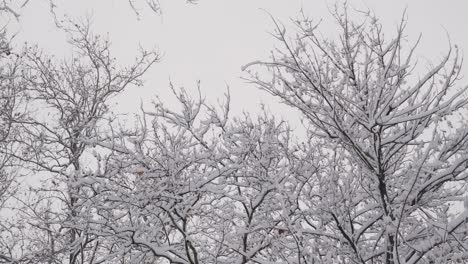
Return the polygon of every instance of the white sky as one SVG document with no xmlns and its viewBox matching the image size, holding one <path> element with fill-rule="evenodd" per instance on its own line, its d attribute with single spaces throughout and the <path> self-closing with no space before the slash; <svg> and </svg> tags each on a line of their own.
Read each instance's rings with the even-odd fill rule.
<svg viewBox="0 0 468 264">
<path fill-rule="evenodd" d="M 227 85 L 231 87 L 232 104 L 236 113 L 242 109 L 249 111 L 257 111 L 260 102 L 266 102 L 271 110 L 288 119 L 295 119 L 296 115 L 275 103 L 270 96 L 241 80 L 241 66 L 251 61 L 266 58 L 273 47 L 279 44 L 267 33 L 273 29 L 272 22 L 265 11 L 284 22 L 297 16 L 301 7 L 311 18 L 330 20 L 329 9 L 335 1 L 313 0 L 200 0 L 197 5 L 187 5 L 184 0 L 161 0 L 163 8 L 163 16 L 142 10 L 143 18 L 139 21 L 129 7 L 127 0 L 57 0 L 58 13 L 68 12 L 73 17 L 93 16 L 95 33 L 108 34 L 113 46 L 115 56 L 122 62 L 130 62 L 136 53 L 139 44 L 148 47 L 156 47 L 164 55 L 163 60 L 152 68 L 145 77 L 147 81 L 145 87 L 127 90 L 119 99 L 118 111 L 138 111 L 140 100 L 148 101 L 156 94 L 169 103 L 173 102 L 168 86 L 169 78 L 177 86 L 183 86 L 190 91 L 196 91 L 196 81 L 201 80 L 203 94 L 213 102 L 224 93 Z M 391 1 L 377 0 L 348 0 L 349 5 L 357 7 L 367 7 L 375 11 L 388 30 L 394 30 L 406 7 L 409 19 L 408 28 L 406 32 L 410 39 L 415 39 L 419 33 L 424 34 L 418 54 L 434 61 L 441 58 L 448 47 L 445 29 L 449 32 L 452 41 L 468 54 L 467 14 L 468 0 L 395 0 Z M 54 28 L 47 1 L 34 0 L 22 13 L 18 41 L 34 42 L 59 57 L 69 52 L 64 46 L 64 37 Z M 323 35 L 332 37 L 338 33 L 326 24 L 321 29 Z M 464 78 L 458 85 L 468 84 L 468 78 Z M 466 66 L 462 72 L 467 76 L 468 70 Z M 143 0 L 133 0 L 142 3 L 140 7 L 144 7 Z"/>
</svg>

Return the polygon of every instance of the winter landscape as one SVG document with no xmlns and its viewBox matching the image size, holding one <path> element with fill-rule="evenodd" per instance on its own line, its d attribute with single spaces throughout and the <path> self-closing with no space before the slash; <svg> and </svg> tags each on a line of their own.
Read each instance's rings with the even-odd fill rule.
<svg viewBox="0 0 468 264">
<path fill-rule="evenodd" d="M 0 2 L 1 25 L 0 36 L 0 263 L 23 264 L 275 264 L 409 264 L 468 263 L 468 81 L 462 59 L 468 48 L 466 9 L 465 1 L 413 1 L 237 0 L 105 0 L 95 1 L 35 0 L 23 1 L 5 0 Z"/>
</svg>

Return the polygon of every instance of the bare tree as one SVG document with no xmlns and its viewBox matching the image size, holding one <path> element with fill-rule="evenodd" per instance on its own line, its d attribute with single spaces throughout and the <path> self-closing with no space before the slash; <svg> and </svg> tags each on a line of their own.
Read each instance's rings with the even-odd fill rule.
<svg viewBox="0 0 468 264">
<path fill-rule="evenodd" d="M 72 23 L 62 27 L 69 35 L 69 40 L 74 52 L 70 59 L 59 61 L 35 48 L 30 48 L 26 54 L 25 69 L 23 73 L 24 90 L 29 100 L 26 106 L 30 114 L 27 118 L 19 119 L 15 118 L 14 122 L 19 127 L 21 135 L 16 141 L 21 147 L 21 152 L 11 153 L 12 157 L 24 163 L 27 169 L 38 175 L 46 175 L 41 187 L 30 189 L 30 194 L 18 199 L 24 205 L 18 209 L 22 219 L 23 231 L 27 237 L 23 242 L 29 250 L 19 256 L 18 261 L 38 263 L 61 263 L 65 258 L 70 263 L 92 263 L 99 246 L 99 241 L 87 233 L 88 223 L 79 220 L 83 217 L 92 217 L 85 207 L 86 197 L 93 194 L 80 188 L 80 182 L 85 181 L 88 174 L 95 169 L 89 152 L 94 146 L 88 143 L 100 135 L 102 123 L 113 117 L 109 109 L 109 100 L 117 95 L 128 86 L 141 85 L 140 78 L 152 64 L 158 60 L 158 55 L 153 52 L 142 51 L 141 56 L 137 58 L 134 64 L 128 67 L 119 67 L 109 52 L 109 42 L 91 33 L 88 23 L 79 24 Z"/>
<path fill-rule="evenodd" d="M 10 185 L 13 178 L 11 174 L 13 172 L 6 169 L 11 164 L 9 155 L 7 155 L 13 147 L 10 140 L 17 135 L 12 123 L 13 117 L 21 114 L 18 108 L 19 102 L 22 98 L 19 94 L 21 90 L 21 86 L 19 83 L 19 77 L 20 57 L 10 54 L 10 46 L 5 31 L 2 31 L 0 37 L 0 44 L 3 48 L 0 52 L 1 65 L 0 72 L 0 141 L 0 151 L 1 155 L 0 166 L 0 204 L 4 203 Z"/>
<path fill-rule="evenodd" d="M 161 16 L 163 8 L 161 2 L 161 0 L 146 0 L 142 1 L 136 0 L 128 0 L 128 2 L 131 8 L 139 18 L 140 14 L 140 9 L 144 6 L 145 6 L 155 13 Z M 199 1 L 197 0 L 184 0 L 189 4 L 195 4 Z"/>
<path fill-rule="evenodd" d="M 155 104 L 155 111 L 145 111 L 135 129 L 114 129 L 107 137 L 97 140 L 96 144 L 108 150 L 107 154 L 96 153 L 101 163 L 99 173 L 89 177 L 83 188 L 93 189 L 96 193 L 89 203 L 98 216 L 90 222 L 94 229 L 90 232 L 98 234 L 107 245 L 115 245 L 109 253 L 100 257 L 99 262 L 112 263 L 116 261 L 150 263 L 240 263 L 277 261 L 286 260 L 298 254 L 291 226 L 296 224 L 292 219 L 299 208 L 298 201 L 294 196 L 301 184 L 296 179 L 314 174 L 313 163 L 302 159 L 304 151 L 293 146 L 290 131 L 286 123 L 277 121 L 265 112 L 257 117 L 229 118 L 229 93 L 226 102 L 217 107 L 205 103 L 201 96 L 195 100 L 183 90 L 173 90 L 180 104 L 181 110 L 175 111 L 159 102 Z"/>
<path fill-rule="evenodd" d="M 283 46 L 273 52 L 270 62 L 255 62 L 248 65 L 248 80 L 295 109 L 302 115 L 307 137 L 297 138 L 287 122 L 276 118 L 264 110 L 234 118 L 230 113 L 230 94 L 217 106 L 207 103 L 199 91 L 198 96 L 171 86 L 179 106 L 169 106 L 158 100 L 133 118 L 113 115 L 110 101 L 128 87 L 142 85 L 141 77 L 159 58 L 157 53 L 144 51 L 130 67 L 120 67 L 111 55 L 109 41 L 91 33 L 89 23 L 63 23 L 58 26 L 68 34 L 73 53 L 70 58 L 59 60 L 35 47 L 27 47 L 21 54 L 10 56 L 10 48 L 0 50 L 0 167 L 0 202 L 10 195 L 14 164 L 35 179 L 43 179 L 38 185 L 13 196 L 16 222 L 0 221 L 0 263 L 165 263 L 195 264 L 202 263 L 390 263 L 462 263 L 468 260 L 468 209 L 464 206 L 468 168 L 468 124 L 463 115 L 466 110 L 465 87 L 457 88 L 462 58 L 452 45 L 441 61 L 418 74 L 420 68 L 413 60 L 417 44 L 408 45 L 404 33 L 406 18 L 402 19 L 393 38 L 384 38 L 383 27 L 374 15 L 361 12 L 362 21 L 349 20 L 347 6 L 333 12 L 340 34 L 335 40 L 322 38 L 317 24 L 303 17 L 295 23 L 299 31 L 293 39 L 289 38 L 283 25 L 275 21 L 276 36 Z"/>
<path fill-rule="evenodd" d="M 305 18 L 296 21 L 300 33 L 293 39 L 289 39 L 283 26 L 275 21 L 277 27 L 276 36 L 284 47 L 275 52 L 271 61 L 254 63 L 268 72 L 270 76 L 250 71 L 250 81 L 299 111 L 308 123 L 308 134 L 321 155 L 320 167 L 312 182 L 299 193 L 302 223 L 297 230 L 302 232 L 305 259 L 296 263 L 411 263 L 458 263 L 466 261 L 468 211 L 459 204 L 464 200 L 468 170 L 468 125 L 462 115 L 467 102 L 463 95 L 468 88 L 455 85 L 460 73 L 461 60 L 457 47 L 450 47 L 446 55 L 436 65 L 430 65 L 425 73 L 418 75 L 413 57 L 417 45 L 407 45 L 404 33 L 407 18 L 403 18 L 392 39 L 384 36 L 383 29 L 377 18 L 369 13 L 364 13 L 362 21 L 355 22 L 349 18 L 347 7 L 334 9 L 333 14 L 340 33 L 338 37 L 332 40 L 322 38 L 317 24 Z"/>
<path fill-rule="evenodd" d="M 21 77 L 23 63 L 23 51 L 12 45 L 12 37 L 7 30 L 6 24 L 0 30 L 0 263 L 7 263 L 11 261 L 12 251 L 10 240 L 14 240 L 10 226 L 10 222 L 8 218 L 11 214 L 9 210 L 10 204 L 18 188 L 18 182 L 21 174 L 20 169 L 20 163 L 12 158 L 11 154 L 17 150 L 17 146 L 13 143 L 20 135 L 17 128 L 14 124 L 14 119 L 21 118 L 25 115 L 25 110 L 20 106 L 27 100 L 23 95 L 23 87 Z M 4 18 L 12 18 L 19 19 L 21 7 L 25 6 L 27 2 L 21 6 L 17 6 L 10 1 L 3 1 L 0 5 L 0 15 Z"/>
</svg>

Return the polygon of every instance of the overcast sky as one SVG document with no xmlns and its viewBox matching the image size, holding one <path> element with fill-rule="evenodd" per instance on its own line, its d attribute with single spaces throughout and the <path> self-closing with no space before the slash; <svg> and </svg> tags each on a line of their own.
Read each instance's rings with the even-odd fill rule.
<svg viewBox="0 0 468 264">
<path fill-rule="evenodd" d="M 233 106 L 236 112 L 243 110 L 255 112 L 261 102 L 267 103 L 272 110 L 290 119 L 292 114 L 280 107 L 266 94 L 241 80 L 241 66 L 251 61 L 267 57 L 271 49 L 278 44 L 268 33 L 274 28 L 267 12 L 287 24 L 289 19 L 297 16 L 301 8 L 312 18 L 325 21 L 321 30 L 326 37 L 338 35 L 326 22 L 330 20 L 329 8 L 335 1 L 315 0 L 199 0 L 198 5 L 187 5 L 184 0 L 161 0 L 163 11 L 162 17 L 150 12 L 141 4 L 142 17 L 139 21 L 131 10 L 126 0 L 82 0 L 78 1 L 64 0 L 57 1 L 59 17 L 66 12 L 73 17 L 81 17 L 92 16 L 94 23 L 94 32 L 108 35 L 113 45 L 114 55 L 123 63 L 129 62 L 135 56 L 139 44 L 149 48 L 156 47 L 163 55 L 162 61 L 151 69 L 145 77 L 146 87 L 127 90 L 121 98 L 117 107 L 120 111 L 137 111 L 142 97 L 145 102 L 157 94 L 169 103 L 173 102 L 168 86 L 169 79 L 177 86 L 183 86 L 190 90 L 195 91 L 197 79 L 201 81 L 202 91 L 208 99 L 214 100 L 224 94 L 227 84 L 231 89 Z M 389 34 L 394 31 L 406 7 L 409 20 L 407 32 L 410 39 L 415 39 L 421 32 L 423 36 L 418 55 L 436 62 L 449 47 L 445 30 L 450 34 L 451 40 L 467 53 L 468 49 L 468 36 L 466 28 L 468 24 L 468 0 L 405 0 L 381 1 L 348 0 L 349 5 L 359 8 L 370 8 L 381 18 Z M 50 15 L 48 1 L 32 1 L 23 13 L 17 41 L 35 42 L 45 49 L 60 57 L 69 53 L 64 44 L 64 36 L 55 29 Z M 464 78 L 458 85 L 468 84 L 468 78 Z M 467 76 L 468 70 L 466 66 L 462 72 Z"/>
</svg>

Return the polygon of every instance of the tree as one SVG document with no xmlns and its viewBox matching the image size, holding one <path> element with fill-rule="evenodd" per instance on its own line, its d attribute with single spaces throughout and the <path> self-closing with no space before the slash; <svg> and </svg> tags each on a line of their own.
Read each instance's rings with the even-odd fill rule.
<svg viewBox="0 0 468 264">
<path fill-rule="evenodd" d="M 217 107 L 205 101 L 200 90 L 196 97 L 184 89 L 171 88 L 179 104 L 178 108 L 156 100 L 151 108 L 142 105 L 142 112 L 133 117 L 112 114 L 110 101 L 130 86 L 142 85 L 141 77 L 159 58 L 157 53 L 144 51 L 130 67 L 121 67 L 111 55 L 109 41 L 93 34 L 88 23 L 61 23 L 58 27 L 69 35 L 72 57 L 59 60 L 35 47 L 26 47 L 22 53 L 0 66 L 1 137 L 0 150 L 10 173 L 14 165 L 31 177 L 43 179 L 39 187 L 24 188 L 13 196 L 16 202 L 12 204 L 16 222 L 0 221 L 0 263 L 68 263 L 73 264 L 122 263 L 194 264 L 203 263 L 391 263 L 462 263 L 467 261 L 468 209 L 464 207 L 468 164 L 468 124 L 462 115 L 466 112 L 465 88 L 456 88 L 462 61 L 455 46 L 437 63 L 420 75 L 414 59 L 417 44 L 408 47 L 404 34 L 406 18 L 402 19 L 393 39 L 384 38 L 382 26 L 374 15 L 362 12 L 362 22 L 350 20 L 346 6 L 333 12 L 340 34 L 336 40 L 320 38 L 319 25 L 305 18 L 295 21 L 299 31 L 294 39 L 289 39 L 284 26 L 275 21 L 276 36 L 283 46 L 272 53 L 271 61 L 250 63 L 247 68 L 248 80 L 299 112 L 305 125 L 306 137 L 297 137 L 289 124 L 265 110 L 236 117 L 230 113 L 230 93 Z"/>
<path fill-rule="evenodd" d="M 109 100 L 129 86 L 142 84 L 140 78 L 159 57 L 155 52 L 142 51 L 134 64 L 128 67 L 119 67 L 109 52 L 109 42 L 99 36 L 93 35 L 87 22 L 81 24 L 70 22 L 61 27 L 69 34 L 69 41 L 74 51 L 71 58 L 60 62 L 34 47 L 30 48 L 26 51 L 22 75 L 25 96 L 30 99 L 23 107 L 27 108 L 29 113 L 25 118 L 13 118 L 13 122 L 19 129 L 21 136 L 15 140 L 21 151 L 10 153 L 10 156 L 24 163 L 24 168 L 37 175 L 47 175 L 40 188 L 30 188 L 26 195 L 17 198 L 22 207 L 17 208 L 18 224 L 10 229 L 16 229 L 21 235 L 21 249 L 17 248 L 11 251 L 16 254 L 15 261 L 25 263 L 62 263 L 65 258 L 70 263 L 91 263 L 101 248 L 96 238 L 87 233 L 87 223 L 78 220 L 92 216 L 90 211 L 86 211 L 86 199 L 91 193 L 79 186 L 95 168 L 89 154 L 93 146 L 92 141 L 102 133 L 101 127 L 113 118 L 109 108 Z"/>
<path fill-rule="evenodd" d="M 200 97 L 194 100 L 183 90 L 179 91 L 173 90 L 181 106 L 181 111 L 174 111 L 160 103 L 156 103 L 154 112 L 145 112 L 137 129 L 115 131 L 106 138 L 101 139 L 95 143 L 109 149 L 110 153 L 99 158 L 105 161 L 99 174 L 85 183 L 86 187 L 98 190 L 90 203 L 98 217 L 91 222 L 95 233 L 117 245 L 112 253 L 102 257 L 101 261 L 112 263 L 118 260 L 145 263 L 246 263 L 254 259 L 277 260 L 271 247 L 278 246 L 279 234 L 288 229 L 286 218 L 291 212 L 290 204 L 296 202 L 285 199 L 287 192 L 295 188 L 294 177 L 302 167 L 294 163 L 300 163 L 291 148 L 290 130 L 284 122 L 278 122 L 266 113 L 254 121 L 247 115 L 242 118 L 229 119 L 229 93 L 220 110 L 209 105 Z"/>
<path fill-rule="evenodd" d="M 159 0 L 145 0 L 143 4 L 139 3 L 144 1 L 128 0 L 128 2 L 131 8 L 139 18 L 140 14 L 140 7 L 141 5 L 145 5 L 152 11 L 160 15 L 162 12 L 161 1 Z M 199 0 L 186 0 L 186 3 L 192 4 L 196 4 Z"/>
<path fill-rule="evenodd" d="M 468 210 L 459 205 L 465 198 L 468 169 L 468 125 L 463 116 L 466 110 L 465 87 L 458 87 L 456 83 L 460 73 L 461 60 L 456 46 L 451 47 L 439 63 L 432 65 L 421 76 L 415 71 L 417 67 L 413 57 L 417 44 L 407 47 L 404 33 L 406 18 L 402 19 L 392 39 L 384 37 L 383 28 L 377 18 L 368 12 L 361 21 L 355 22 L 349 18 L 347 7 L 334 9 L 333 14 L 340 32 L 336 40 L 323 39 L 318 30 L 318 25 L 305 18 L 295 21 L 300 31 L 293 41 L 288 38 L 284 26 L 276 22 L 276 36 L 284 48 L 276 51 L 269 62 L 256 62 L 252 64 L 262 68 L 262 74 L 250 71 L 250 81 L 301 113 L 308 125 L 308 134 L 321 156 L 317 173 L 298 194 L 301 216 L 294 232 L 300 233 L 304 258 L 296 263 L 413 263 L 460 263 L 466 261 Z M 263 68 L 270 74 L 264 75 Z"/>
<path fill-rule="evenodd" d="M 5 30 L 0 33 L 0 46 L 2 47 L 0 51 L 1 66 L 0 71 L 1 76 L 0 79 L 0 150 L 1 155 L 0 164 L 0 204 L 3 204 L 8 195 L 9 187 L 13 179 L 11 171 L 7 172 L 7 168 L 11 163 L 9 157 L 6 153 L 8 153 L 12 147 L 10 143 L 11 139 L 16 135 L 12 120 L 15 115 L 19 115 L 18 109 L 18 105 L 21 98 L 18 94 L 20 91 L 20 86 L 18 82 L 19 77 L 18 75 L 20 59 L 17 57 L 9 58 L 10 52 L 10 47 Z"/>
<path fill-rule="evenodd" d="M 8 220 L 9 210 L 12 200 L 18 189 L 19 185 L 19 179 L 21 175 L 19 162 L 13 158 L 11 154 L 18 150 L 14 142 L 20 135 L 18 130 L 14 123 L 14 119 L 24 117 L 25 112 L 21 105 L 27 100 L 23 95 L 23 87 L 21 77 L 23 62 L 23 52 L 12 44 L 12 37 L 5 24 L 0 31 L 0 263 L 10 262 L 12 233 Z M 3 1 L 0 5 L 0 15 L 4 18 L 15 18 L 19 21 L 21 7 L 25 6 L 27 2 L 20 7 L 9 1 Z"/>
</svg>

